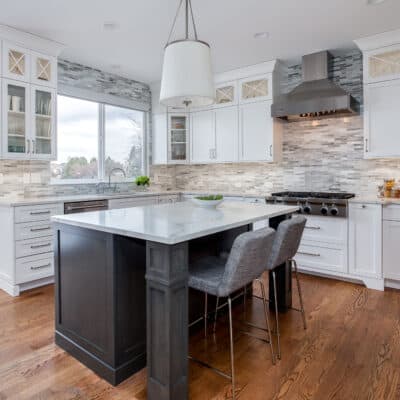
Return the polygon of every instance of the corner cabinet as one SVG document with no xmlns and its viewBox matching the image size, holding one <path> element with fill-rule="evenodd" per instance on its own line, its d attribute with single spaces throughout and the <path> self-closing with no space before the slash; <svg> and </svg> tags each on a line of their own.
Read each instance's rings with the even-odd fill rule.
<svg viewBox="0 0 400 400">
<path fill-rule="evenodd" d="M 351 203 L 349 206 L 349 271 L 352 275 L 382 279 L 382 206 L 379 204 L 372 204 Z"/>
<path fill-rule="evenodd" d="M 2 90 L 1 103 L 1 155 L 2 159 L 43 160 L 51 160 L 56 158 L 56 118 L 57 84 L 57 55 L 62 49 L 62 45 L 40 38 L 35 38 L 23 32 L 19 32 L 0 25 L 1 71 L 0 78 Z M 15 36 L 15 43 L 26 43 L 26 47 L 12 43 L 10 38 Z M 36 51 L 36 49 L 48 49 L 49 55 Z M 7 40 L 2 40 L 2 37 L 7 37 Z"/>
</svg>

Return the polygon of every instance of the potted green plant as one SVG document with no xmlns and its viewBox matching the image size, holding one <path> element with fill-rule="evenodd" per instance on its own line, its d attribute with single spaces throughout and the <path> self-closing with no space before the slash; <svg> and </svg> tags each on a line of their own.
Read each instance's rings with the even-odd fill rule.
<svg viewBox="0 0 400 400">
<path fill-rule="evenodd" d="M 147 176 L 137 176 L 135 180 L 136 185 L 140 188 L 146 189 L 150 184 L 150 178 Z"/>
</svg>

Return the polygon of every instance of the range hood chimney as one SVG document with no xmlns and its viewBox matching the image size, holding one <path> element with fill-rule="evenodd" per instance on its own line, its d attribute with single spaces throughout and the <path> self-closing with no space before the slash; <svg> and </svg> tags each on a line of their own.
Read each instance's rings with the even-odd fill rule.
<svg viewBox="0 0 400 400">
<path fill-rule="evenodd" d="M 280 97 L 272 104 L 271 109 L 272 117 L 278 118 L 289 121 L 296 121 L 313 118 L 319 118 L 340 116 L 359 113 L 359 104 L 356 99 L 333 82 L 330 75 L 330 67 L 332 59 L 332 55 L 327 51 L 323 51 L 302 57 L 302 68 L 303 82 L 290 92 Z"/>
</svg>

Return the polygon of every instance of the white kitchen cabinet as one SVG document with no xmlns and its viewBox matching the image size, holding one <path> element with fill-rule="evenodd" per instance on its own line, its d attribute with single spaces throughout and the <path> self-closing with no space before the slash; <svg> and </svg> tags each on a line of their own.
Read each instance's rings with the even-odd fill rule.
<svg viewBox="0 0 400 400">
<path fill-rule="evenodd" d="M 234 162 L 239 160 L 239 136 L 238 107 L 226 107 L 226 108 L 215 109 L 215 141 L 216 147 L 215 162 Z"/>
<path fill-rule="evenodd" d="M 398 133 L 398 118 L 400 107 L 400 79 L 396 80 L 370 84 L 364 87 L 365 105 L 364 120 L 365 158 L 392 157 L 400 157 L 400 136 Z"/>
<path fill-rule="evenodd" d="M 216 93 L 216 97 L 215 101 L 214 108 L 224 107 L 236 105 L 238 104 L 238 98 L 237 81 L 232 81 L 216 84 L 215 87 Z"/>
<path fill-rule="evenodd" d="M 272 73 L 266 74 L 244 78 L 239 81 L 239 88 L 240 92 L 239 103 L 242 104 L 247 103 L 258 102 L 272 99 Z"/>
<path fill-rule="evenodd" d="M 212 110 L 208 110 L 204 111 L 200 111 L 191 113 L 191 163 L 209 163 L 215 161 L 216 151 L 215 128 L 215 112 Z"/>
<path fill-rule="evenodd" d="M 157 165 L 168 164 L 168 128 L 167 130 L 168 122 L 168 117 L 166 113 L 162 114 L 153 114 L 152 123 L 152 133 L 153 131 L 152 139 L 152 164 Z"/>
<path fill-rule="evenodd" d="M 189 114 L 183 113 L 168 113 L 168 162 L 174 164 L 188 163 L 189 159 Z"/>
<path fill-rule="evenodd" d="M 143 197 L 128 197 L 116 199 L 112 199 L 108 200 L 108 208 L 112 210 L 113 209 L 118 209 L 135 207 L 147 205 L 156 204 L 158 203 L 158 197 L 156 196 L 145 196 Z"/>
<path fill-rule="evenodd" d="M 387 205 L 383 207 L 383 276 L 387 279 L 400 281 L 399 245 L 400 231 L 400 205 Z"/>
<path fill-rule="evenodd" d="M 382 208 L 380 204 L 371 204 L 351 203 L 349 206 L 349 272 L 354 275 L 378 278 L 382 278 Z"/>
<path fill-rule="evenodd" d="M 54 88 L 58 87 L 57 86 L 57 58 L 39 53 L 35 52 L 31 52 L 31 83 L 38 85 Z"/>
<path fill-rule="evenodd" d="M 281 154 L 281 136 L 280 123 L 271 119 L 271 107 L 272 101 L 254 103 L 241 105 L 239 108 L 239 114 L 240 134 L 239 138 L 240 142 L 239 156 L 242 161 L 267 161 L 271 162 L 280 160 Z"/>
<path fill-rule="evenodd" d="M 2 51 L 2 72 L 4 77 L 15 80 L 26 82 L 30 82 L 31 66 L 31 58 L 30 51 L 27 49 L 4 40 Z"/>
<path fill-rule="evenodd" d="M 26 159 L 30 157 L 31 151 L 31 130 L 30 107 L 30 85 L 24 82 L 6 79 L 3 79 L 2 86 L 2 149 L 3 157 L 10 159 Z"/>
</svg>

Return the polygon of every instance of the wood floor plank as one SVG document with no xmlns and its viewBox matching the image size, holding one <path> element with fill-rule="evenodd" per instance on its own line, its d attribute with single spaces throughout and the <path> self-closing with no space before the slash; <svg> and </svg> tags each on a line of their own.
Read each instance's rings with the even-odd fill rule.
<svg viewBox="0 0 400 400">
<path fill-rule="evenodd" d="M 267 344 L 239 332 L 245 326 L 239 322 L 244 317 L 242 306 L 237 306 L 234 311 L 235 339 L 235 362 L 237 381 L 237 399 L 245 400 L 400 400 L 400 292 L 393 290 L 382 292 L 370 290 L 356 284 L 303 275 L 301 279 L 306 310 L 308 329 L 304 331 L 300 314 L 293 311 L 280 315 L 282 354 L 282 360 L 273 367 Z M 111 386 L 54 344 L 54 288 L 50 286 L 30 291 L 17 298 L 13 298 L 0 291 L 0 400 L 126 400 L 146 400 L 146 369 L 142 370 L 116 387 Z M 211 328 L 206 341 L 201 331 L 190 339 L 190 353 L 229 373 L 229 338 L 226 317 L 222 316 L 218 321 L 216 334 L 212 335 Z M 202 399 L 227 400 L 233 398 L 229 382 L 211 371 L 190 362 L 190 399 Z M 261 300 L 254 299 L 247 304 L 246 318 L 259 324 L 263 324 L 263 309 Z M 293 299 L 297 306 L 296 292 Z"/>
</svg>

